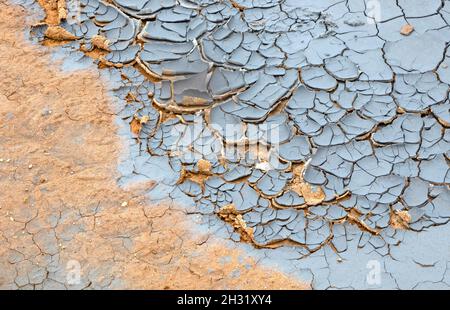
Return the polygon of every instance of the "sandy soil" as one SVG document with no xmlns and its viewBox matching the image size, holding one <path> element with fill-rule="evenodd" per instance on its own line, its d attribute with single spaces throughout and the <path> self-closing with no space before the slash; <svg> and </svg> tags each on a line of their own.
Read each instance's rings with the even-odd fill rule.
<svg viewBox="0 0 450 310">
<path fill-rule="evenodd" d="M 189 219 L 182 210 L 173 206 L 152 206 L 146 202 L 143 194 L 153 184 L 138 184 L 132 188 L 124 189 L 117 186 L 117 165 L 121 150 L 121 143 L 115 134 L 114 118 L 107 92 L 96 70 L 64 73 L 50 60 L 51 49 L 31 45 L 24 39 L 26 10 L 0 0 L 0 254 L 0 289 L 29 288 L 100 288 L 205 289 L 240 288 L 303 289 L 309 287 L 278 272 L 262 267 L 240 250 L 219 245 L 212 236 L 194 234 Z M 67 276 L 73 269 L 73 260 L 81 266 L 81 280 L 73 285 L 69 284 Z"/>
</svg>

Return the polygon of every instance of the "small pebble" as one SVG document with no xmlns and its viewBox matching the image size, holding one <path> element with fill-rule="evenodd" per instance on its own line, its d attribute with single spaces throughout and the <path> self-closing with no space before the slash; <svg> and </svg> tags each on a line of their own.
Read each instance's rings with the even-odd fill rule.
<svg viewBox="0 0 450 310">
<path fill-rule="evenodd" d="M 407 24 L 403 26 L 402 27 L 400 31 L 401 34 L 407 36 L 411 34 L 414 31 L 414 27 L 412 25 L 408 24 Z"/>
<path fill-rule="evenodd" d="M 33 165 L 31 164 L 27 167 L 30 169 L 34 168 L 33 167 Z"/>
<path fill-rule="evenodd" d="M 125 201 L 123 202 L 122 202 L 121 206 L 124 207 L 126 207 L 128 204 L 129 203 Z"/>
</svg>

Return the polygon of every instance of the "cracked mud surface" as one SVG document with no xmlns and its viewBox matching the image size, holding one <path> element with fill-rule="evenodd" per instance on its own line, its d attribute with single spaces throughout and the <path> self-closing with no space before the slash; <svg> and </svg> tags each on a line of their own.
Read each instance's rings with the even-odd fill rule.
<svg viewBox="0 0 450 310">
<path fill-rule="evenodd" d="M 117 162 L 123 147 L 118 136 L 110 97 L 99 76 L 94 70 L 63 72 L 54 64 L 48 49 L 32 46 L 25 39 L 25 17 L 31 13 L 22 8 L 0 1 L 0 115 L 0 256 L 0 289 L 16 289 L 149 288 L 158 289 L 217 288 L 307 288 L 308 286 L 275 271 L 261 267 L 257 261 L 231 245 L 220 243 L 208 233 L 199 233 L 192 228 L 194 220 L 173 204 L 150 205 L 144 196 L 153 182 L 134 183 L 125 188 L 117 186 Z M 69 261 L 78 261 L 82 270 L 79 283 L 69 283 L 66 278 L 72 270 Z"/>
<path fill-rule="evenodd" d="M 120 184 L 150 180 L 157 183 L 150 191 L 154 201 L 191 202 L 188 212 L 202 215 L 203 220 L 211 225 L 218 217 L 227 223 L 222 229 L 232 240 L 249 242 L 261 251 L 269 262 L 277 257 L 288 262 L 283 269 L 309 277 L 315 288 L 354 288 L 372 286 L 365 278 L 366 262 L 376 260 L 383 278 L 375 287 L 398 288 L 449 287 L 447 268 L 450 244 L 446 235 L 450 218 L 449 164 L 450 146 L 449 55 L 450 21 L 450 1 L 393 1 L 336 0 L 308 1 L 281 0 L 123 1 L 82 0 L 72 5 L 63 6 L 64 1 L 51 1 L 52 16 L 32 29 L 33 37 L 48 45 L 63 45 L 64 52 L 82 62 L 92 59 L 107 76 L 120 107 L 117 114 L 130 128 L 122 135 L 133 134 L 128 159 L 120 164 Z M 355 277 L 344 276 L 352 266 Z M 67 12 L 61 13 L 60 7 L 67 7 Z M 417 270 L 414 275 L 404 270 Z M 430 254 L 430 247 L 438 250 Z"/>
</svg>

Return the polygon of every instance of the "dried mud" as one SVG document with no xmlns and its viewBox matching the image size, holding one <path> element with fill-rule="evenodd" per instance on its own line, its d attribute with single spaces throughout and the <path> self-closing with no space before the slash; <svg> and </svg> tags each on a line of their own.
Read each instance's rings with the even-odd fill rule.
<svg viewBox="0 0 450 310">
<path fill-rule="evenodd" d="M 0 0 L 0 114 L 2 121 L 0 125 L 0 259 L 0 289 L 61 289 L 108 288 L 199 289 L 203 288 L 296 289 L 309 287 L 276 271 L 262 267 L 238 248 L 231 248 L 217 243 L 213 236 L 194 232 L 191 219 L 182 209 L 172 205 L 150 205 L 143 197 L 154 184 L 150 182 L 136 184 L 124 189 L 117 185 L 117 166 L 123 144 L 115 134 L 116 128 L 108 92 L 95 71 L 61 72 L 50 56 L 51 50 L 30 45 L 24 37 L 26 27 L 25 16 L 30 14 L 24 9 Z M 67 284 L 68 263 L 75 261 L 81 265 L 81 281 L 75 284 Z M 63 11 L 51 0 L 50 5 L 54 13 L 46 18 L 47 23 L 57 25 Z"/>
<path fill-rule="evenodd" d="M 345 1 L 279 0 L 170 1 L 164 4 L 154 0 L 82 0 L 63 13 L 62 1 L 39 1 L 49 13 L 44 21 L 32 28 L 33 38 L 48 46 L 63 46 L 64 53 L 84 61 L 89 58 L 111 82 L 109 87 L 119 104 L 118 119 L 131 127 L 120 134 L 128 138 L 132 134 L 129 159 L 119 166 L 119 184 L 140 180 L 155 181 L 155 187 L 146 189 L 158 201 L 164 199 L 171 203 L 189 201 L 187 210 L 212 227 L 221 218 L 226 237 L 253 244 L 265 260 L 278 262 L 283 268 L 310 280 L 314 288 L 399 288 L 448 287 L 450 280 L 449 244 L 444 232 L 448 230 L 450 193 L 449 64 L 450 0 L 410 1 L 385 0 L 373 11 L 368 0 Z M 378 264 L 380 282 L 365 279 L 374 261 Z"/>
</svg>

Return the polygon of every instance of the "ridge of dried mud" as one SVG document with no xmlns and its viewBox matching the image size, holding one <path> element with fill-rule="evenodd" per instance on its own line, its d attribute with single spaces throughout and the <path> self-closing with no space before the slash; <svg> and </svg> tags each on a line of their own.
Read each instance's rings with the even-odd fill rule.
<svg viewBox="0 0 450 310">
<path fill-rule="evenodd" d="M 260 266 L 239 249 L 217 244 L 210 235 L 193 233 L 189 226 L 190 221 L 181 209 L 167 205 L 148 205 L 143 196 L 152 184 L 139 184 L 126 189 L 118 188 L 116 168 L 122 145 L 115 133 L 114 117 L 106 90 L 95 71 L 63 73 L 51 62 L 49 50 L 29 45 L 24 38 L 26 10 L 0 0 L 0 15 L 0 114 L 3 121 L 0 125 L 0 245 L 0 289 L 129 288 L 175 289 L 236 288 L 259 289 L 303 289 L 309 287 L 281 273 Z M 76 259 L 81 265 L 81 283 L 73 286 L 66 283 L 66 263 Z M 56 15 L 46 17 L 48 22 L 60 18 Z M 59 1 L 38 1 L 53 6 Z"/>
</svg>

